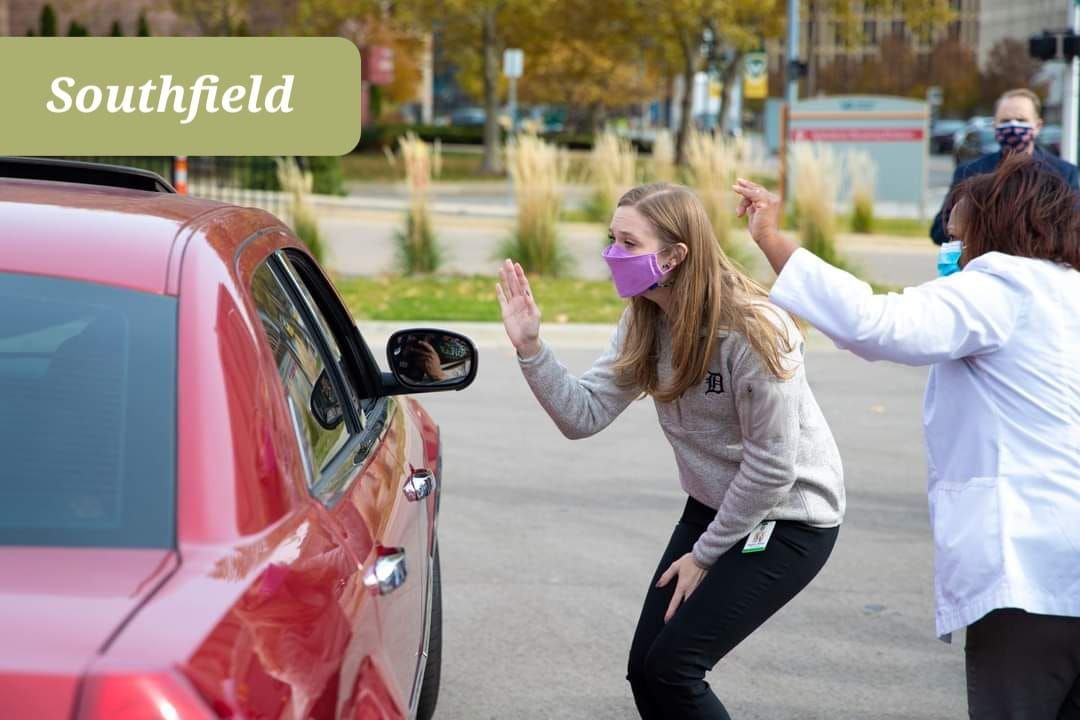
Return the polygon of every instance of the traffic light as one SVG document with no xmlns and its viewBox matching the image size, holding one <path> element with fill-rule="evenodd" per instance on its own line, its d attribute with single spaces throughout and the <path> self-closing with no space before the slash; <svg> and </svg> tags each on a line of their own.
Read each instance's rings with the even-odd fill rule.
<svg viewBox="0 0 1080 720">
<path fill-rule="evenodd" d="M 1071 62 L 1076 57 L 1080 56 L 1080 36 L 1069 30 L 1062 38 L 1062 52 L 1067 62 Z"/>
<path fill-rule="evenodd" d="M 1044 61 L 1049 61 L 1055 59 L 1057 55 L 1057 36 L 1044 31 L 1041 35 L 1034 35 L 1029 38 L 1029 53 L 1032 58 Z"/>
<path fill-rule="evenodd" d="M 807 62 L 799 60 L 789 60 L 787 64 L 787 77 L 802 78 L 807 76 L 809 67 Z"/>
</svg>

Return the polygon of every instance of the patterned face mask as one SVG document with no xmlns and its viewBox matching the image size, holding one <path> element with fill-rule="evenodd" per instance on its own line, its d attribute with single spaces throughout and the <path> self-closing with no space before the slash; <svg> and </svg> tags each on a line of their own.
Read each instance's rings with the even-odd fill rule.
<svg viewBox="0 0 1080 720">
<path fill-rule="evenodd" d="M 1026 122 L 1013 120 L 997 124 L 994 128 L 996 140 L 1003 150 L 1008 151 L 1026 150 L 1034 141 L 1034 124 Z"/>
</svg>

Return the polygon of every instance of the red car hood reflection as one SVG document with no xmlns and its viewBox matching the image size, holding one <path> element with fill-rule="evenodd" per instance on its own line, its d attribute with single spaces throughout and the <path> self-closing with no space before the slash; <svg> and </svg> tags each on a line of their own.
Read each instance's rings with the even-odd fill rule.
<svg viewBox="0 0 1080 720">
<path fill-rule="evenodd" d="M 144 600 L 175 569 L 178 559 L 174 550 L 92 549 L 0 547 L 0 705 L 10 717 L 70 718 L 79 678 L 98 652 Z"/>
</svg>

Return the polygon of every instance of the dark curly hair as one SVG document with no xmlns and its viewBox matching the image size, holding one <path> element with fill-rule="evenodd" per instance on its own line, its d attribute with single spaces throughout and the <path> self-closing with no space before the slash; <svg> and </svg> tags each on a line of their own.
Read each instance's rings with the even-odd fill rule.
<svg viewBox="0 0 1080 720">
<path fill-rule="evenodd" d="M 946 215 L 964 200 L 963 218 L 964 263 L 968 262 L 986 253 L 994 251 L 1016 256 L 1048 260 L 1080 270 L 1080 196 L 1052 166 L 1036 157 L 1013 152 L 1005 157 L 995 172 L 971 177 L 957 185 L 951 192 L 946 203 Z"/>
</svg>

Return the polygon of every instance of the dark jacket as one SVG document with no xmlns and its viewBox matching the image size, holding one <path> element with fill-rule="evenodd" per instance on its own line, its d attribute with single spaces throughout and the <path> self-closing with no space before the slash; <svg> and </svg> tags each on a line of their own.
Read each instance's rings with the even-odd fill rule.
<svg viewBox="0 0 1080 720">
<path fill-rule="evenodd" d="M 999 151 L 981 157 L 967 164 L 957 167 L 950 185 L 950 192 L 960 182 L 974 175 L 984 174 L 993 172 L 1001 162 L 1003 154 Z M 1080 189 L 1080 175 L 1076 166 L 1036 146 L 1034 155 L 1045 162 L 1062 176 L 1075 189 Z M 930 236 L 935 244 L 941 245 L 948 239 L 945 229 L 945 221 L 943 217 L 943 213 L 940 209 L 933 221 L 930 232 Z"/>
</svg>

